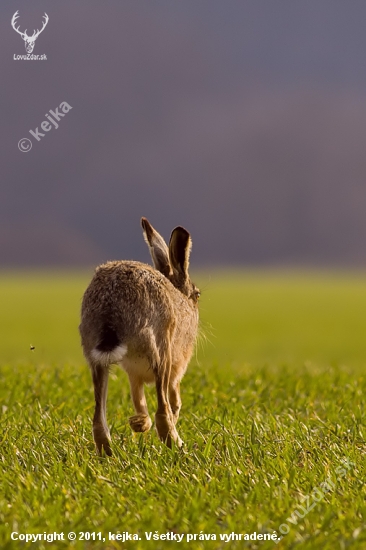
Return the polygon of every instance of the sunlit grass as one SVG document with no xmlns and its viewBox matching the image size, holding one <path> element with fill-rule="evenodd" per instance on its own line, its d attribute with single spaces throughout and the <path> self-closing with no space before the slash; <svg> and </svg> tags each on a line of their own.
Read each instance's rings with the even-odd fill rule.
<svg viewBox="0 0 366 550">
<path fill-rule="evenodd" d="M 153 430 L 145 436 L 133 437 L 127 421 L 132 409 L 126 375 L 115 367 L 111 375 L 107 414 L 111 427 L 114 456 L 108 459 L 96 457 L 91 432 L 93 401 L 91 378 L 81 353 L 77 328 L 81 296 L 92 273 L 73 275 L 66 273 L 4 275 L 0 281 L 1 444 L 0 503 L 0 548 L 24 547 L 19 543 L 10 541 L 10 533 L 95 532 L 102 532 L 107 542 L 76 542 L 75 548 L 170 548 L 176 542 L 145 540 L 145 532 L 216 534 L 218 541 L 179 542 L 179 548 L 366 548 L 365 523 L 365 418 L 364 405 L 366 350 L 366 278 L 359 274 L 312 274 L 249 272 L 216 274 L 198 273 L 194 279 L 202 289 L 201 309 L 202 327 L 209 341 L 200 345 L 182 385 L 183 406 L 178 430 L 185 442 L 184 451 L 163 447 Z M 276 532 L 284 523 L 291 529 L 281 542 L 222 542 L 219 534 Z M 287 520 L 326 479 L 331 479 L 335 485 L 296 525 Z M 108 541 L 108 532 L 139 533 L 141 542 Z M 37 543 L 37 548 L 69 548 L 70 541 L 54 543 Z M 345 458 L 353 464 L 343 477 L 336 472 Z M 151 414 L 157 406 L 153 387 L 147 391 Z"/>
</svg>

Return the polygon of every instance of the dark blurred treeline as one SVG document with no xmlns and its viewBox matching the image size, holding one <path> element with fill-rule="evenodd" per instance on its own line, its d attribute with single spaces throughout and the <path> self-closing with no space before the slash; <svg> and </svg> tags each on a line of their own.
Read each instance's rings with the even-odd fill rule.
<svg viewBox="0 0 366 550">
<path fill-rule="evenodd" d="M 138 221 L 143 214 L 167 237 L 174 225 L 183 224 L 192 232 L 194 245 L 193 264 L 298 265 L 366 265 L 366 32 L 366 3 L 321 0 L 298 3 L 287 1 L 272 3 L 232 1 L 83 1 L 51 4 L 45 0 L 15 3 L 4 0 L 0 7 L 3 33 L 1 50 L 2 172 L 0 187 L 0 261 L 2 266 L 86 265 L 112 258 L 148 259 Z M 20 12 L 19 24 L 30 29 L 38 27 L 45 10 L 50 22 L 36 43 L 34 53 L 47 54 L 47 62 L 13 61 L 13 54 L 24 53 L 24 43 L 10 26 L 10 19 L 17 8 Z M 65 100 L 73 109 L 26 154 L 19 151 L 16 143 L 41 124 L 50 109 L 54 109 Z"/>
</svg>

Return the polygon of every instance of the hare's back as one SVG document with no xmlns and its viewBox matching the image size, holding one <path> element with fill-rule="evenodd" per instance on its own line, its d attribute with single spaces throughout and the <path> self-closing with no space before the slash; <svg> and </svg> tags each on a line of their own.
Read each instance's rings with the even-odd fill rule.
<svg viewBox="0 0 366 550">
<path fill-rule="evenodd" d="M 154 326 L 158 323 L 160 328 L 169 324 L 174 315 L 174 307 L 171 293 L 178 292 L 162 274 L 151 267 L 140 262 L 126 261 L 118 262 L 109 262 L 98 267 L 92 280 L 83 297 L 80 331 L 85 352 L 92 349 L 97 348 L 101 351 L 111 351 L 122 344 L 132 343 L 145 327 Z"/>
<path fill-rule="evenodd" d="M 167 286 L 171 284 L 166 277 L 147 264 L 135 261 L 116 261 L 103 264 L 97 268 L 94 276 L 86 292 L 87 296 L 94 301 L 102 303 L 113 301 L 114 303 L 120 298 L 136 300 L 137 295 L 142 298 L 148 295 L 156 296 L 157 295 L 166 295 L 167 290 Z"/>
</svg>

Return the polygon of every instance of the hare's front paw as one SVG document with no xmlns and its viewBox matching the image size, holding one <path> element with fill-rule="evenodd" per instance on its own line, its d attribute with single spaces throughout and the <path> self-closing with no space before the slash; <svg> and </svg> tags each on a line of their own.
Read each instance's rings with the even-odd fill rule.
<svg viewBox="0 0 366 550">
<path fill-rule="evenodd" d="M 131 428 L 134 432 L 145 432 L 149 430 L 151 428 L 152 424 L 151 418 L 147 415 L 139 414 L 138 415 L 130 416 L 129 421 Z"/>
<path fill-rule="evenodd" d="M 174 439 L 174 443 L 178 448 L 182 448 L 184 444 L 183 440 L 182 440 L 177 432 L 176 433 L 176 439 Z"/>
<path fill-rule="evenodd" d="M 177 424 L 179 417 L 180 408 L 181 407 L 177 408 L 172 407 L 172 418 L 175 426 Z"/>
<path fill-rule="evenodd" d="M 174 445 L 179 448 L 182 448 L 184 443 L 182 439 L 180 437 L 176 429 L 175 428 L 170 431 L 165 439 L 161 438 L 167 446 L 168 448 L 172 448 L 172 443 L 174 440 Z"/>
<path fill-rule="evenodd" d="M 174 441 L 175 445 L 182 448 L 183 443 L 171 419 L 166 415 L 157 413 L 155 416 L 156 429 L 160 439 L 170 448 L 172 447 L 172 441 Z"/>
</svg>

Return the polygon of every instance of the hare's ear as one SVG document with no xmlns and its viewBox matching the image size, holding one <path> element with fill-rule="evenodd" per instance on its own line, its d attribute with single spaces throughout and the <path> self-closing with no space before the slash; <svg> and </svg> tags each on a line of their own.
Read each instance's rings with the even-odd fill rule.
<svg viewBox="0 0 366 550">
<path fill-rule="evenodd" d="M 146 218 L 142 217 L 141 219 L 141 223 L 143 230 L 143 235 L 146 242 L 149 248 L 150 252 L 153 262 L 155 268 L 167 277 L 169 277 L 172 273 L 172 271 L 169 259 L 169 251 L 167 246 L 163 238 L 151 225 Z"/>
<path fill-rule="evenodd" d="M 183 275 L 185 280 L 188 279 L 189 260 L 192 244 L 191 238 L 189 232 L 182 227 L 178 226 L 172 232 L 169 244 L 169 255 L 171 266 L 181 275 Z"/>
</svg>

